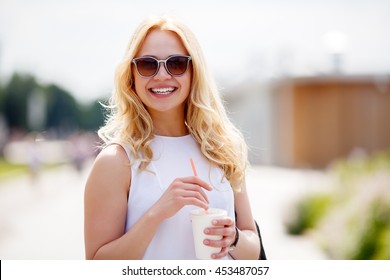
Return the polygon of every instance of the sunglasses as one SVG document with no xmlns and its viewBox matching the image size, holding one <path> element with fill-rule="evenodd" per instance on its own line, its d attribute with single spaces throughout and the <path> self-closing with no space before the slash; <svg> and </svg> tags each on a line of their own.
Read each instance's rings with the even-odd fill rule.
<svg viewBox="0 0 390 280">
<path fill-rule="evenodd" d="M 147 56 L 135 58 L 131 62 L 135 64 L 136 70 L 140 76 L 147 78 L 154 77 L 158 72 L 160 68 L 160 64 L 163 63 L 166 70 L 171 76 L 181 76 L 187 71 L 189 63 L 192 59 L 191 56 L 177 55 L 172 55 L 165 59 L 159 60 L 153 57 Z"/>
</svg>

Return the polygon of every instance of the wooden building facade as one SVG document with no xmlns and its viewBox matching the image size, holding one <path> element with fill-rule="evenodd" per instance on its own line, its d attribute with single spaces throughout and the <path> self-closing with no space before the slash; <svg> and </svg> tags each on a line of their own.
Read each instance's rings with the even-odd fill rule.
<svg viewBox="0 0 390 280">
<path fill-rule="evenodd" d="M 299 78 L 280 81 L 274 84 L 270 93 L 271 113 L 271 147 L 273 164 L 291 167 L 323 168 L 336 159 L 349 156 L 353 151 L 362 150 L 368 154 L 390 148 L 390 76 L 327 76 L 325 77 Z"/>
</svg>

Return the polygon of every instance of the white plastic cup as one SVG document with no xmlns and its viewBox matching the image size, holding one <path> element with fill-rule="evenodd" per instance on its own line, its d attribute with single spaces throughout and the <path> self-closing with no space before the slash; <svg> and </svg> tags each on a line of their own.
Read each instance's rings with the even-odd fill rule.
<svg viewBox="0 0 390 280">
<path fill-rule="evenodd" d="M 212 247 L 204 244 L 204 239 L 217 240 L 221 240 L 223 236 L 209 235 L 205 234 L 204 231 L 207 228 L 218 227 L 211 224 L 214 219 L 222 218 L 227 216 L 226 210 L 222 209 L 214 208 L 210 208 L 206 211 L 202 208 L 199 209 L 193 210 L 190 213 L 192 225 L 194 242 L 196 257 L 204 260 L 208 259 L 212 259 L 211 256 L 214 253 L 219 253 L 222 248 Z"/>
</svg>

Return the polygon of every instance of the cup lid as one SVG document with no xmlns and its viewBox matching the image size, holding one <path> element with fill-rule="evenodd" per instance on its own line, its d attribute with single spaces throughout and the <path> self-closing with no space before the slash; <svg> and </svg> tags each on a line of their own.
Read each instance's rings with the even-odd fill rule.
<svg viewBox="0 0 390 280">
<path fill-rule="evenodd" d="M 206 211 L 205 209 L 201 208 L 193 210 L 189 213 L 191 213 L 191 215 L 195 215 L 199 216 L 206 215 L 226 215 L 226 210 L 218 208 L 210 208 Z"/>
</svg>

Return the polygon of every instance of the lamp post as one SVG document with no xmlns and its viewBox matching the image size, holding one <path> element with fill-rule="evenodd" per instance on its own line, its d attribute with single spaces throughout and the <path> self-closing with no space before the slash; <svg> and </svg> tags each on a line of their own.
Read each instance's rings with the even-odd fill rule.
<svg viewBox="0 0 390 280">
<path fill-rule="evenodd" d="M 347 49 L 348 42 L 345 34 L 339 31 L 329 31 L 324 34 L 322 38 L 324 46 L 328 54 L 330 54 L 331 64 L 331 73 L 338 74 L 342 73 L 343 61 L 343 57 Z"/>
</svg>

